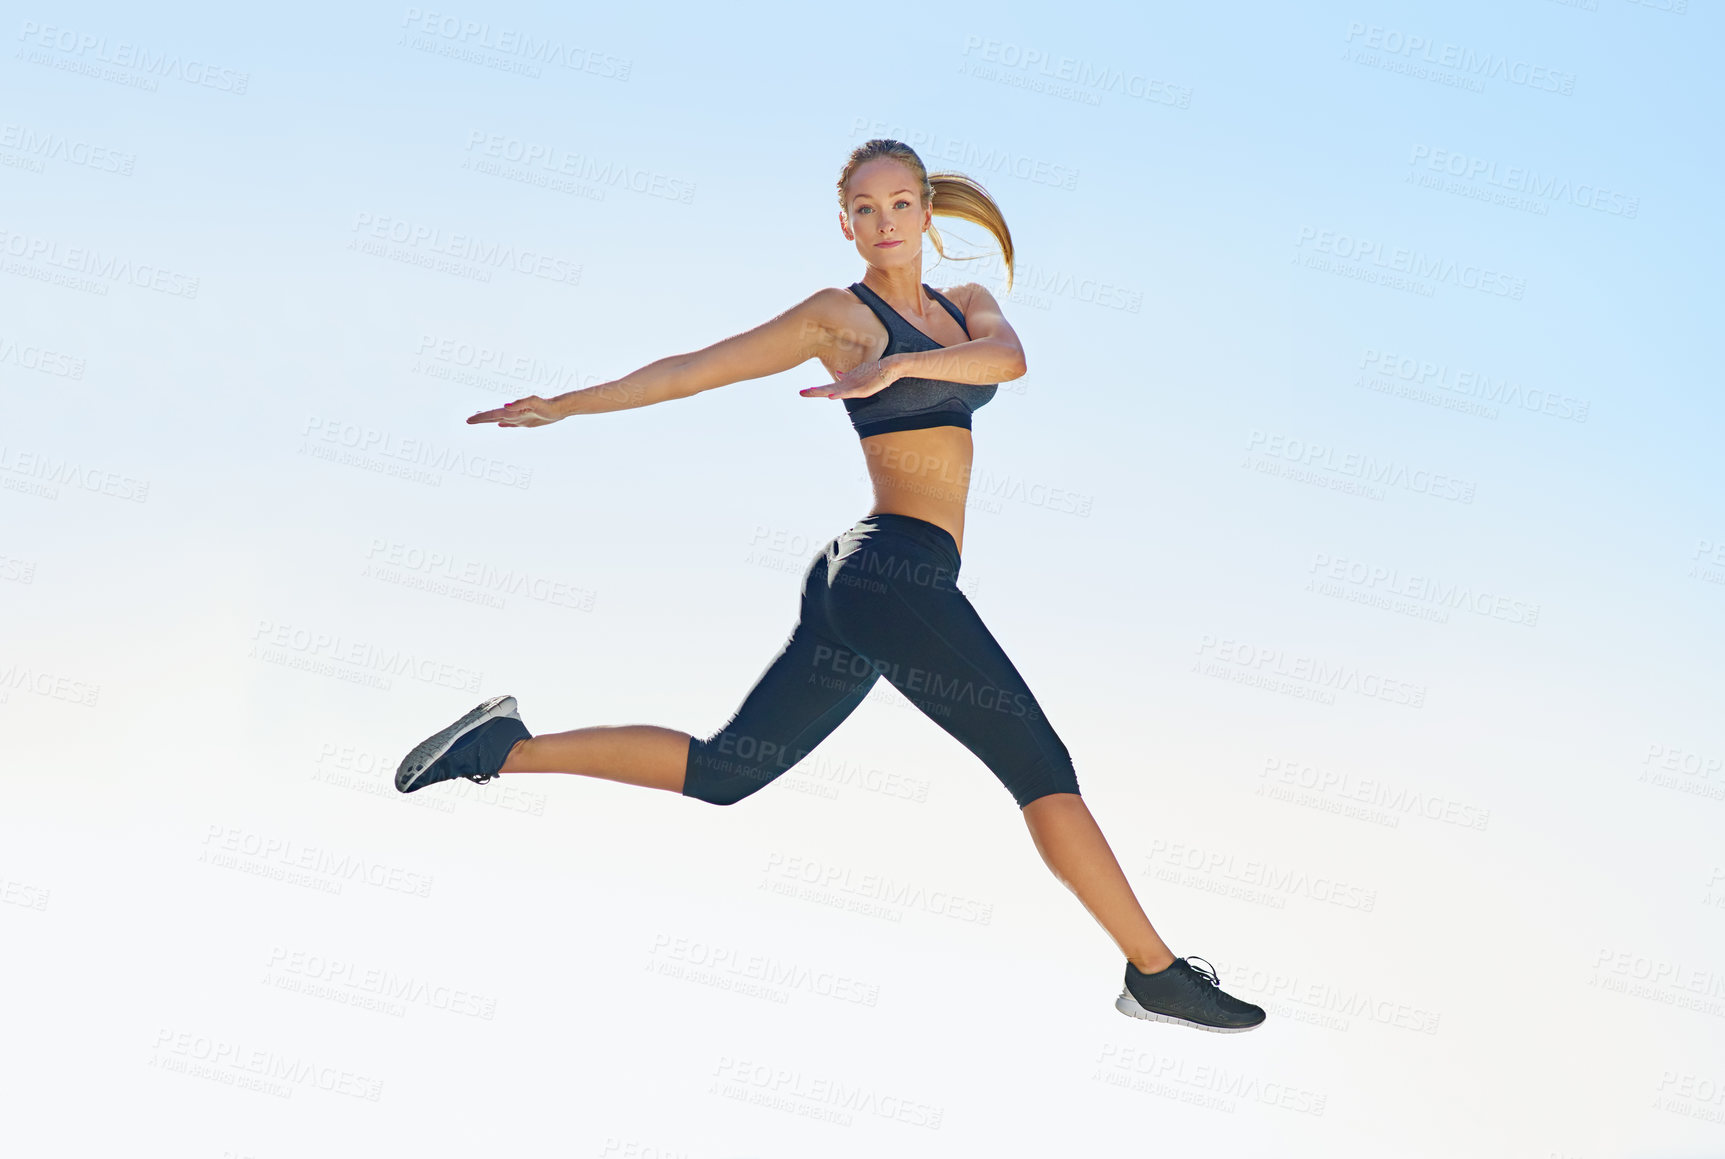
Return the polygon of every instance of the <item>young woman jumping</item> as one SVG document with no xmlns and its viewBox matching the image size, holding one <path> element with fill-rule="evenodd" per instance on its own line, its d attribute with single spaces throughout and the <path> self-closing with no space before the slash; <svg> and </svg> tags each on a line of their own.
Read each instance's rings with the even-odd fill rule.
<svg viewBox="0 0 1725 1159">
<path fill-rule="evenodd" d="M 1213 968 L 1175 957 L 1149 922 L 1080 793 L 1069 754 L 1021 676 L 956 584 L 973 447 L 971 413 L 992 399 L 999 383 L 1025 374 L 1024 350 L 989 290 L 975 283 L 950 288 L 950 298 L 921 283 L 923 233 L 945 255 L 931 215 L 953 216 L 982 225 L 999 241 L 1010 277 L 1013 249 L 1003 215 L 982 186 L 957 173 L 928 174 L 916 152 L 899 141 L 875 138 L 854 149 L 838 180 L 840 230 L 867 263 L 863 279 L 845 289 L 824 288 L 768 322 L 695 352 L 660 359 L 618 380 L 547 399 L 532 395 L 466 421 L 532 428 L 568 418 L 650 405 L 781 372 L 818 357 L 835 381 L 799 392 L 806 397 L 842 399 L 861 443 L 876 497 L 871 513 L 825 545 L 803 574 L 799 622 L 728 723 L 708 737 L 652 725 L 597 726 L 535 736 L 522 724 L 512 695 L 490 699 L 417 746 L 399 766 L 395 785 L 402 793 L 461 776 L 481 784 L 501 774 L 556 771 L 657 788 L 719 805 L 735 804 L 795 766 L 850 714 L 882 676 L 996 773 L 1016 801 L 1043 861 L 1113 938 L 1127 959 L 1124 988 L 1115 1005 L 1124 1014 L 1222 1032 L 1248 1031 L 1266 1019 L 1264 1010 L 1224 993 Z"/>
</svg>

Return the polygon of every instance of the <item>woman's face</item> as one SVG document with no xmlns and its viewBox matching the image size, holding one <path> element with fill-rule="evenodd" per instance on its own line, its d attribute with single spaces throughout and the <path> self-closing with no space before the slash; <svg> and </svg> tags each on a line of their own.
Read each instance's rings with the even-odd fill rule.
<svg viewBox="0 0 1725 1159">
<path fill-rule="evenodd" d="M 870 265 L 885 266 L 921 263 L 921 236 L 932 214 L 921 203 L 920 183 L 908 166 L 894 158 L 876 158 L 858 167 L 853 174 L 847 192 L 848 217 L 841 215 L 841 226 Z"/>
</svg>

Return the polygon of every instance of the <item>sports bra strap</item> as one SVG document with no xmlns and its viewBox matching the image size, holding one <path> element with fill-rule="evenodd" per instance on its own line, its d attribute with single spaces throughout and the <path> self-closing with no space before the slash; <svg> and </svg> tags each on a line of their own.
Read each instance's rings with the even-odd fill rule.
<svg viewBox="0 0 1725 1159">
<path fill-rule="evenodd" d="M 963 313 L 943 295 L 925 284 L 923 288 L 939 302 L 960 325 L 968 339 L 970 335 Z"/>
<path fill-rule="evenodd" d="M 887 328 L 889 337 L 894 333 L 894 323 L 929 341 L 934 341 L 927 334 L 911 324 L 882 298 L 863 283 L 857 282 L 848 288 L 872 310 Z M 923 283 L 923 290 L 941 305 L 960 326 L 968 340 L 971 336 L 963 313 L 942 294 Z"/>
</svg>

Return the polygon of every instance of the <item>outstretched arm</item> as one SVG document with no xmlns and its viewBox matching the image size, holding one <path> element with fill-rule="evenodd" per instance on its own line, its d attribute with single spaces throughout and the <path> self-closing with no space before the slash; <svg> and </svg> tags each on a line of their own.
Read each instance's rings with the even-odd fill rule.
<svg viewBox="0 0 1725 1159">
<path fill-rule="evenodd" d="M 468 418 L 468 423 L 496 422 L 508 426 L 538 426 L 566 417 L 636 408 L 689 396 L 735 382 L 778 374 L 815 357 L 830 338 L 830 295 L 844 292 L 825 288 L 759 326 L 696 351 L 661 358 L 621 378 L 545 399 L 534 396 Z"/>
</svg>

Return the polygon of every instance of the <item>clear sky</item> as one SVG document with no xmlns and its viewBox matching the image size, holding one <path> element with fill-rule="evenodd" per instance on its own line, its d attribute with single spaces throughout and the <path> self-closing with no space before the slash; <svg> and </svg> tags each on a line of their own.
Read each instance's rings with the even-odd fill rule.
<svg viewBox="0 0 1725 1159">
<path fill-rule="evenodd" d="M 104 1154 L 156 1138 L 175 1156 L 416 1153 L 724 1157 L 1094 1153 L 1123 1145 L 1303 1156 L 1704 1156 L 1721 1149 L 1725 998 L 1725 489 L 1721 480 L 1718 10 L 1677 0 L 1514 0 L 1506 4 L 710 6 L 11 6 L 0 83 L 0 976 L 18 1002 L 0 1072 L 32 1154 Z M 387 782 L 408 747 L 485 696 L 513 692 L 536 733 L 599 723 L 717 729 L 788 634 L 806 561 L 870 507 L 860 452 L 840 405 L 796 393 L 827 378 L 818 363 L 665 405 L 513 431 L 462 421 L 512 398 L 594 384 L 744 330 L 865 268 L 839 230 L 834 183 L 850 149 L 880 135 L 984 182 L 1018 247 L 1013 288 L 984 230 L 939 217 L 949 259 L 926 247 L 924 281 L 988 286 L 1025 344 L 1029 369 L 982 411 L 961 581 L 1072 750 L 1084 792 L 1159 931 L 1272 1016 L 1251 1036 L 1207 1036 L 1120 1018 L 1116 948 L 1041 864 L 993 774 L 885 685 L 798 770 L 734 810 L 577 778 L 524 778 L 399 798 Z"/>
</svg>

